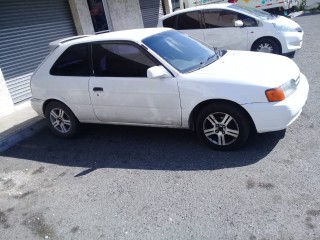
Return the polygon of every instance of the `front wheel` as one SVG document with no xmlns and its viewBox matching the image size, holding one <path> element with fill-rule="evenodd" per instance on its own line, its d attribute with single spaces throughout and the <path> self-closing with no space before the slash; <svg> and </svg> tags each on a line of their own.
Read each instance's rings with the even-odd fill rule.
<svg viewBox="0 0 320 240">
<path fill-rule="evenodd" d="M 250 122 L 246 114 L 240 108 L 235 106 L 231 104 L 223 103 L 216 103 L 218 104 L 213 104 L 203 109 L 198 116 L 196 125 L 196 129 L 199 136 L 203 141 L 211 147 L 218 150 L 232 150 L 236 149 L 240 147 L 247 141 L 250 131 Z"/>
<path fill-rule="evenodd" d="M 267 53 L 280 54 L 280 48 L 276 42 L 274 40 L 270 39 L 260 39 L 253 45 L 252 50 L 254 51 Z"/>
</svg>

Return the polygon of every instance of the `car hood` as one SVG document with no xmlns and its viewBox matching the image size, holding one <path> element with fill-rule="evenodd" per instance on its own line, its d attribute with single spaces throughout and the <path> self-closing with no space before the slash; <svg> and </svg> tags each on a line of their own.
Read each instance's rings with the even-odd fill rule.
<svg viewBox="0 0 320 240">
<path fill-rule="evenodd" d="M 291 19 L 287 18 L 288 17 L 278 16 L 277 18 L 269 20 L 267 20 L 267 22 L 274 23 L 278 25 L 282 25 L 287 26 L 291 28 L 300 28 L 300 25 Z"/>
<path fill-rule="evenodd" d="M 275 88 L 292 79 L 297 79 L 300 73 L 298 66 L 290 59 L 286 57 L 273 54 L 242 51 L 228 51 L 225 55 L 216 61 L 196 71 L 192 72 L 190 77 L 202 78 L 211 81 L 235 84 L 257 86 L 261 86 L 267 88 Z"/>
</svg>

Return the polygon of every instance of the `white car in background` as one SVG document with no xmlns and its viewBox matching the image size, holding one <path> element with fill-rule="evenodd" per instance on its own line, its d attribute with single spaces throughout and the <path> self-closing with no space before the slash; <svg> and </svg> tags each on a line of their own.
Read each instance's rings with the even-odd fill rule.
<svg viewBox="0 0 320 240">
<path fill-rule="evenodd" d="M 171 13 L 159 19 L 158 27 L 169 27 L 180 31 L 205 42 L 213 46 L 221 49 L 242 50 L 247 50 L 287 55 L 293 57 L 296 50 L 301 49 L 303 38 L 303 32 L 301 26 L 292 20 L 282 16 L 273 15 L 262 10 L 241 5 L 225 3 L 220 4 L 212 4 L 189 8 Z"/>
<path fill-rule="evenodd" d="M 114 32 L 92 36 L 80 36 L 51 43 L 53 50 L 32 76 L 31 87 L 33 96 L 31 103 L 36 112 L 45 117 L 50 128 L 56 135 L 66 138 L 74 137 L 80 122 L 182 128 L 196 130 L 203 141 L 216 149 L 223 150 L 236 149 L 246 142 L 252 130 L 260 133 L 285 129 L 299 116 L 306 101 L 309 89 L 307 79 L 291 59 L 278 55 L 240 51 L 227 51 L 211 48 L 175 30 L 162 28 L 148 28 Z M 266 74 L 265 66 L 273 70 Z"/>
</svg>

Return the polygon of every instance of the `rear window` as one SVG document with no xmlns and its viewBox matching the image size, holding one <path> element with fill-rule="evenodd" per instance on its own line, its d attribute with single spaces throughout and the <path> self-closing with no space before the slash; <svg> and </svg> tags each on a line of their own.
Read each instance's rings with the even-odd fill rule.
<svg viewBox="0 0 320 240">
<path fill-rule="evenodd" d="M 185 30 L 200 29 L 201 27 L 200 12 L 198 11 L 193 11 L 191 12 L 181 13 L 163 20 L 163 26 L 166 27 L 172 28 L 178 30 Z"/>
<path fill-rule="evenodd" d="M 90 74 L 89 62 L 88 45 L 86 44 L 78 44 L 80 45 L 75 45 L 68 48 L 57 60 L 52 67 L 50 71 L 51 76 L 52 75 L 63 76 L 89 76 Z"/>
<path fill-rule="evenodd" d="M 191 30 L 196 29 L 200 29 L 201 28 L 200 17 L 200 12 L 198 11 L 192 11 L 194 12 L 189 12 L 180 14 L 178 15 L 177 30 L 186 30 L 190 29 Z"/>
<path fill-rule="evenodd" d="M 176 29 L 177 16 L 179 15 L 174 15 L 176 16 L 173 16 L 163 20 L 163 27 L 166 27 Z"/>
</svg>

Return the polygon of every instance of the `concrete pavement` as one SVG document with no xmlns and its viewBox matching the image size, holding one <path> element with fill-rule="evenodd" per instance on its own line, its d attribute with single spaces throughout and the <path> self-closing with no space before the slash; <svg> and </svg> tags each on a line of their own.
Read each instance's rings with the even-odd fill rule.
<svg viewBox="0 0 320 240">
<path fill-rule="evenodd" d="M 6 116 L 0 118 L 0 152 L 2 152 L 19 142 L 26 138 L 31 136 L 45 126 L 45 122 L 43 118 L 39 116 L 32 108 L 29 101 L 21 104 L 15 107 L 14 112 Z"/>
</svg>

